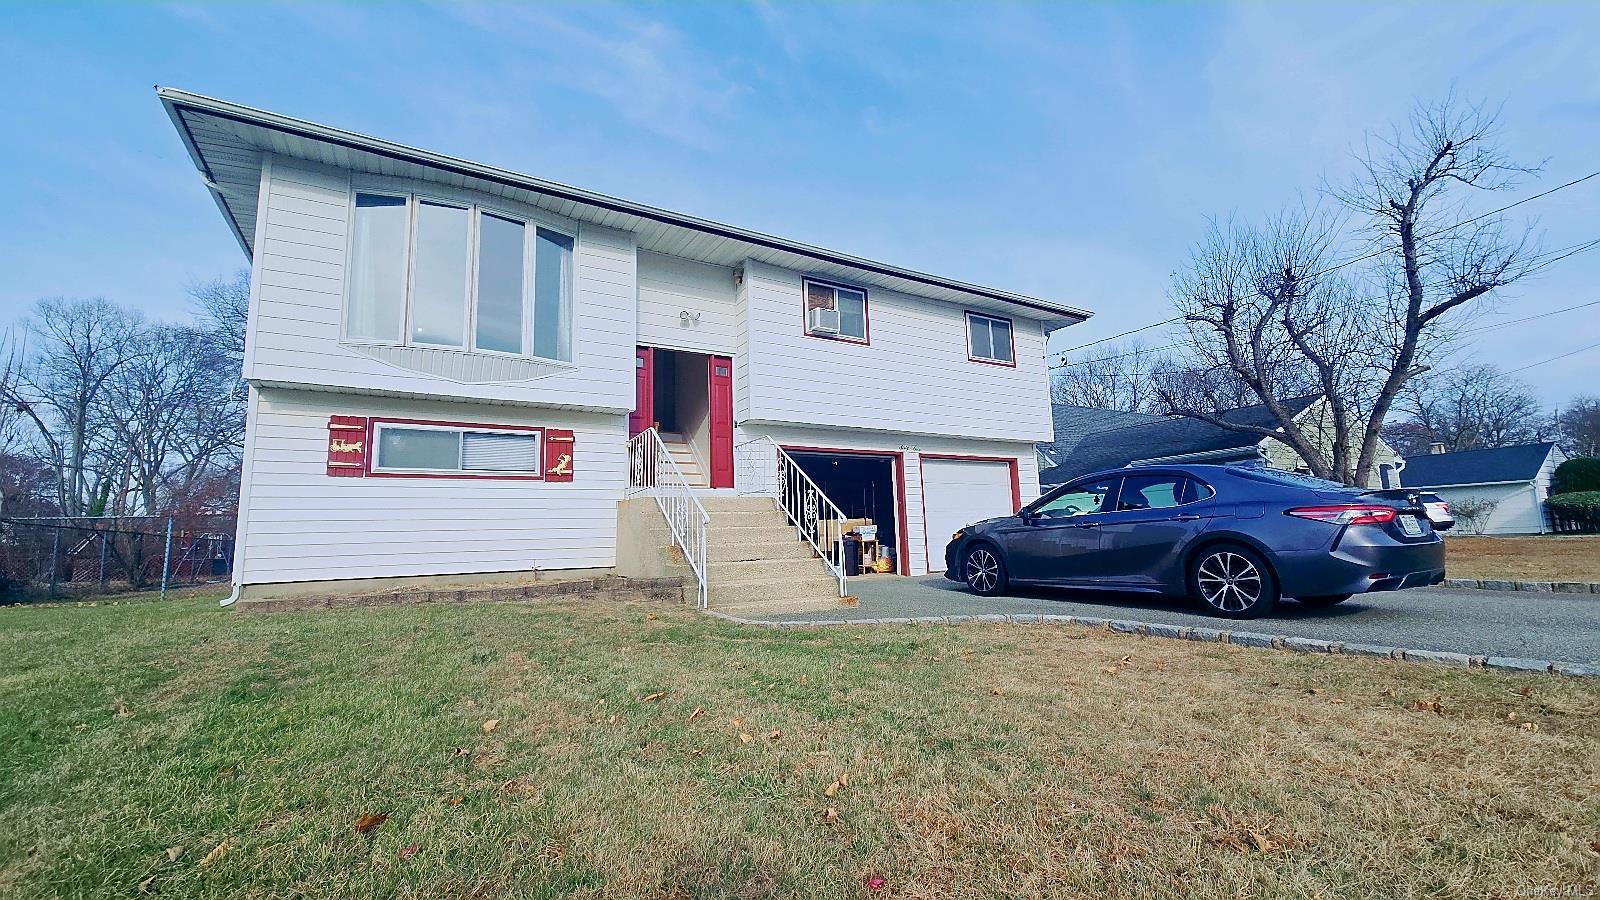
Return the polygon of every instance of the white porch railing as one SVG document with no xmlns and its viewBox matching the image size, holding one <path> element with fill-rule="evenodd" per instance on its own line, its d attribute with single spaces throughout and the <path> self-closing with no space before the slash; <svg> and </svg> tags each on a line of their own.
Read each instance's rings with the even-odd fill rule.
<svg viewBox="0 0 1600 900">
<path fill-rule="evenodd" d="M 681 549 L 697 583 L 697 605 L 703 609 L 708 607 L 707 548 L 709 516 L 653 426 L 628 441 L 630 482 L 629 494 L 648 494 L 654 498 L 667 521 L 675 544 Z"/>
<path fill-rule="evenodd" d="M 770 437 L 761 437 L 739 445 L 735 451 L 736 486 L 740 493 L 772 496 L 796 530 L 797 539 L 807 541 L 838 581 L 839 597 L 847 596 L 847 578 L 844 567 L 842 544 L 845 516 L 840 508 L 830 500 L 790 455 Z"/>
</svg>

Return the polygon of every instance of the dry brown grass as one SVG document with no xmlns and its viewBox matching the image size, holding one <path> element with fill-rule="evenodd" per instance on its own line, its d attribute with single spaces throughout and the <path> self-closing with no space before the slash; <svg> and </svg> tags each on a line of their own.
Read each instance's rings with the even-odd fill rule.
<svg viewBox="0 0 1600 900">
<path fill-rule="evenodd" d="M 166 896 L 871 897 L 1513 897 L 1526 887 L 1593 885 L 1600 871 L 1600 686 L 1591 682 L 1186 643 L 1051 626 L 750 630 L 669 608 L 622 605 L 468 605 L 240 616 L 189 603 L 0 612 L 0 890 L 15 896 L 131 894 L 146 877 Z M 350 826 L 360 814 L 391 816 L 363 839 Z M 230 851 L 204 868 L 198 858 L 227 838 Z"/>
<path fill-rule="evenodd" d="M 1600 582 L 1600 536 L 1550 536 L 1519 537 L 1451 536 L 1446 539 L 1447 569 L 1452 577 L 1465 578 L 1517 580 Z"/>
</svg>

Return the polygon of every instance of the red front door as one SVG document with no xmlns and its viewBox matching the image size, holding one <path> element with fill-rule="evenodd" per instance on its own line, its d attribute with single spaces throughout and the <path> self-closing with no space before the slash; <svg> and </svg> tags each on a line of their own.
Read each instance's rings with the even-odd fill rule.
<svg viewBox="0 0 1600 900">
<path fill-rule="evenodd" d="M 709 483 L 712 488 L 734 488 L 733 415 L 732 364 L 730 356 L 710 356 L 708 361 L 709 377 L 708 395 L 710 446 L 709 451 Z"/>
<path fill-rule="evenodd" d="M 653 393 L 654 373 L 654 358 L 653 347 L 636 347 L 636 405 L 629 418 L 629 437 L 635 436 L 653 425 L 654 415 Z"/>
</svg>

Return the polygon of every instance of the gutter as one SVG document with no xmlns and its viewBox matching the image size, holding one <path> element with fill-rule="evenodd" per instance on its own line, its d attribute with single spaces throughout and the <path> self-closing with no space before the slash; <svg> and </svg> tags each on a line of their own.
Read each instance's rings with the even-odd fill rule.
<svg viewBox="0 0 1600 900">
<path fill-rule="evenodd" d="M 936 288 L 960 292 L 1082 322 L 1094 315 L 1089 311 L 876 262 L 830 250 L 621 199 L 578 188 L 321 125 L 172 88 L 157 86 L 156 91 L 181 133 L 197 166 L 208 179 L 214 181 L 199 153 L 181 113 L 188 110 L 250 126 L 267 128 L 306 139 L 522 190 L 527 190 L 564 200 L 802 256 L 822 262 L 901 279 Z M 225 210 L 237 237 L 244 241 L 237 224 Z"/>
</svg>

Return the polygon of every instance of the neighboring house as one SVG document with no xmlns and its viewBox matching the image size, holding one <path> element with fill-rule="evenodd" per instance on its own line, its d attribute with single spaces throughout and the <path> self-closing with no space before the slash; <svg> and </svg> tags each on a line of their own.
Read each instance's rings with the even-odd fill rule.
<svg viewBox="0 0 1600 900">
<path fill-rule="evenodd" d="M 1070 306 L 943 278 L 175 90 L 158 93 L 253 269 L 245 369 L 249 398 L 235 577 L 244 594 L 260 596 L 285 583 L 559 570 L 607 570 L 619 563 L 619 505 L 637 483 L 640 446 L 654 428 L 691 483 L 710 498 L 762 491 L 775 480 L 775 441 L 849 518 L 873 519 L 879 544 L 903 575 L 943 569 L 942 551 L 953 530 L 985 516 L 1009 513 L 1038 495 L 1035 443 L 1051 435 L 1044 350 L 1047 334 L 1091 315 Z M 711 576 L 769 581 L 813 558 L 767 566 L 719 511 L 744 500 L 712 502 Z"/>
<path fill-rule="evenodd" d="M 1549 530 L 1543 502 L 1549 497 L 1554 470 L 1569 457 L 1553 442 L 1541 442 L 1495 448 L 1450 452 L 1436 452 L 1410 457 L 1400 476 L 1403 487 L 1425 489 L 1437 494 L 1459 512 L 1475 502 L 1489 508 L 1479 514 L 1477 521 L 1464 522 L 1460 531 L 1485 534 L 1523 534 L 1544 533 Z"/>
<path fill-rule="evenodd" d="M 1252 432 L 1225 428 L 1192 418 L 1106 410 L 1058 404 L 1054 408 L 1055 442 L 1040 447 L 1040 455 L 1055 462 L 1040 472 L 1041 485 L 1046 489 L 1097 470 L 1143 465 L 1185 463 L 1228 465 L 1264 465 L 1294 471 L 1308 471 L 1304 462 L 1294 450 L 1281 441 Z M 1370 487 L 1399 486 L 1396 474 L 1406 463 L 1387 443 L 1382 443 L 1370 482 Z M 1274 428 L 1276 420 L 1264 405 L 1258 404 L 1220 413 L 1222 419 L 1243 426 Z M 1327 404 L 1314 395 L 1285 401 L 1299 423 L 1310 425 L 1326 414 Z M 1331 429 L 1313 429 L 1314 433 L 1326 432 L 1325 447 L 1332 447 Z"/>
</svg>

